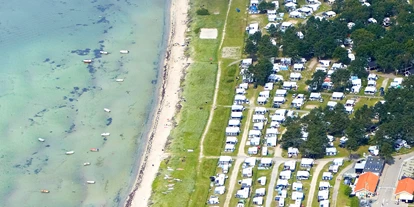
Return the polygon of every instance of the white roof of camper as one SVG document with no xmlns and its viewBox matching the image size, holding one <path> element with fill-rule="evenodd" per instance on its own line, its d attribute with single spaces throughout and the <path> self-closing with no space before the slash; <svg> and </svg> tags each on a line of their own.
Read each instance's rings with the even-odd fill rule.
<svg viewBox="0 0 414 207">
<path fill-rule="evenodd" d="M 334 107 L 339 103 L 333 101 L 329 101 L 327 104 L 327 106 Z"/>
<path fill-rule="evenodd" d="M 247 178 L 242 180 L 242 184 L 244 184 L 248 186 L 251 186 L 252 184 L 252 178 Z"/>
<path fill-rule="evenodd" d="M 266 139 L 266 143 L 272 145 L 270 146 L 275 146 L 277 143 L 277 137 L 275 136 L 273 137 L 269 137 Z"/>
<path fill-rule="evenodd" d="M 261 135 L 261 131 L 259 130 L 249 130 L 249 135 L 253 135 L 260 136 Z"/>
<path fill-rule="evenodd" d="M 238 142 L 238 141 L 237 137 L 227 137 L 226 140 L 226 142 Z"/>
<path fill-rule="evenodd" d="M 235 95 L 235 100 L 246 100 L 246 96 L 244 95 Z"/>
<path fill-rule="evenodd" d="M 242 170 L 242 174 L 252 174 L 253 168 L 251 167 L 247 167 L 249 168 L 245 168 Z"/>
<path fill-rule="evenodd" d="M 253 199 L 253 203 L 256 203 L 258 205 L 262 205 L 263 203 L 263 197 L 259 196 L 260 197 L 254 197 Z"/>
<path fill-rule="evenodd" d="M 255 112 L 265 112 L 268 110 L 264 107 L 256 107 L 255 110 Z"/>
<path fill-rule="evenodd" d="M 339 97 L 337 98 L 342 97 L 344 96 L 344 93 L 342 92 L 333 92 L 332 97 Z"/>
<path fill-rule="evenodd" d="M 266 130 L 266 134 L 278 134 L 278 129 L 274 128 L 267 128 Z"/>
<path fill-rule="evenodd" d="M 323 177 L 332 177 L 333 176 L 331 172 L 323 172 L 322 178 Z"/>
<path fill-rule="evenodd" d="M 304 192 L 295 191 L 293 192 L 292 193 L 292 200 L 299 200 L 303 199 L 304 194 L 302 193 Z"/>
<path fill-rule="evenodd" d="M 242 105 L 232 105 L 232 110 L 243 110 L 244 108 L 244 106 Z"/>
<path fill-rule="evenodd" d="M 238 119 L 230 119 L 228 123 L 229 127 L 230 126 L 240 125 L 240 120 Z"/>
<path fill-rule="evenodd" d="M 251 165 L 255 165 L 256 161 L 256 157 L 249 157 L 245 159 L 244 163 Z"/>
<path fill-rule="evenodd" d="M 309 177 L 310 175 L 311 174 L 307 171 L 298 171 L 297 174 L 297 176 L 302 176 Z"/>
<path fill-rule="evenodd" d="M 254 115 L 253 116 L 253 120 L 265 120 L 266 119 L 264 115 L 260 114 L 256 114 Z"/>
<path fill-rule="evenodd" d="M 310 98 L 320 98 L 321 97 L 321 93 L 311 93 L 310 96 Z"/>
<path fill-rule="evenodd" d="M 304 68 L 304 64 L 299 63 L 295 63 L 297 64 L 294 64 L 294 68 Z"/>
<path fill-rule="evenodd" d="M 353 112 L 353 110 L 354 110 L 352 106 L 345 106 L 345 110 L 348 112 Z"/>
<path fill-rule="evenodd" d="M 294 72 L 290 74 L 290 78 L 300 78 L 301 77 L 301 73 L 294 73 Z"/>
<path fill-rule="evenodd" d="M 262 163 L 260 164 L 271 164 L 272 162 L 272 158 L 261 158 L 260 162 Z"/>
<path fill-rule="evenodd" d="M 320 181 L 319 186 L 320 187 L 331 187 L 329 182 L 324 181 Z"/>
<path fill-rule="evenodd" d="M 252 58 L 246 58 L 248 59 L 244 59 L 242 60 L 242 64 L 248 65 L 252 64 L 253 60 Z"/>
<path fill-rule="evenodd" d="M 277 97 L 274 97 L 273 101 L 276 102 L 281 102 L 285 101 L 285 98 L 280 96 L 275 96 Z"/>
<path fill-rule="evenodd" d="M 277 185 L 287 186 L 289 184 L 288 181 L 289 180 L 285 180 L 279 179 L 277 181 Z"/>
<path fill-rule="evenodd" d="M 350 104 L 351 105 L 355 104 L 355 100 L 351 99 L 347 100 L 345 104 Z"/>
<path fill-rule="evenodd" d="M 230 156 L 220 156 L 219 158 L 219 162 L 228 162 L 232 161 L 232 157 Z"/>
<path fill-rule="evenodd" d="M 364 91 L 367 92 L 365 91 L 371 92 L 375 92 L 376 91 L 376 87 L 372 86 L 367 86 L 369 87 L 366 87 Z"/>
<path fill-rule="evenodd" d="M 309 165 L 314 163 L 314 160 L 309 158 L 302 158 L 301 163 L 301 164 L 305 165 Z"/>
<path fill-rule="evenodd" d="M 376 85 L 376 81 L 374 80 L 368 80 L 368 85 Z"/>
<path fill-rule="evenodd" d="M 238 127 L 226 127 L 226 133 L 239 133 L 240 132 L 240 128 Z"/>
<path fill-rule="evenodd" d="M 281 89 L 277 89 L 275 94 L 278 95 L 285 95 L 287 92 L 287 90 Z"/>
<path fill-rule="evenodd" d="M 322 190 L 318 192 L 318 197 L 327 198 L 329 197 L 329 190 Z"/>
<path fill-rule="evenodd" d="M 260 130 L 264 128 L 264 122 L 258 122 L 253 124 L 253 129 L 259 129 Z"/>
<path fill-rule="evenodd" d="M 241 118 L 242 116 L 242 112 L 231 112 L 231 117 L 234 118 Z"/>
<path fill-rule="evenodd" d="M 235 145 L 233 144 L 226 144 L 225 147 L 226 150 L 234 150 L 235 149 Z"/>
<path fill-rule="evenodd" d="M 281 174 L 278 175 L 285 177 L 291 177 L 292 171 L 288 170 L 285 170 L 279 173 Z"/>
</svg>

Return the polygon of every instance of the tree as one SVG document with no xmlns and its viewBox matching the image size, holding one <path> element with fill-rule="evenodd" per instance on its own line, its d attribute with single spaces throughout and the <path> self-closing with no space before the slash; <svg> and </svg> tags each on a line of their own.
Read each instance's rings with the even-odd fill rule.
<svg viewBox="0 0 414 207">
<path fill-rule="evenodd" d="M 273 57 L 277 54 L 278 48 L 274 45 L 272 43 L 269 35 L 264 35 L 261 39 L 258 45 L 258 51 L 259 55 L 263 58 L 268 58 Z"/>
<path fill-rule="evenodd" d="M 258 64 L 254 66 L 249 68 L 249 72 L 253 75 L 253 78 L 258 85 L 264 85 L 267 81 L 268 76 L 272 73 L 273 65 L 268 59 L 259 59 Z"/>
<path fill-rule="evenodd" d="M 324 115 L 325 113 L 325 121 L 329 123 L 328 126 L 328 133 L 334 136 L 342 136 L 344 132 L 344 131 L 348 126 L 349 122 L 349 118 L 347 113 L 346 113 L 344 105 L 340 103 L 338 103 L 333 110 L 329 110 L 328 108 L 325 108 Z"/>
<path fill-rule="evenodd" d="M 386 142 L 385 142 L 381 145 L 380 146 L 380 156 L 386 160 L 392 159 L 392 153 L 394 152 L 394 148 L 393 147 L 390 143 Z"/>
<path fill-rule="evenodd" d="M 338 69 L 340 70 L 336 70 L 331 76 L 331 79 L 334 85 L 335 90 L 337 90 L 344 91 L 347 86 L 348 86 L 349 82 L 350 75 L 350 71 L 345 69 Z"/>
<path fill-rule="evenodd" d="M 271 37 L 276 37 L 277 31 L 277 29 L 274 24 L 271 24 L 268 30 L 267 30 Z"/>
<path fill-rule="evenodd" d="M 351 62 L 351 63 L 347 69 L 350 71 L 351 71 L 352 75 L 354 75 L 360 78 L 367 78 L 368 74 L 368 73 L 365 68 L 366 66 L 367 68 L 367 63 L 368 63 L 366 58 L 356 58 L 355 60 Z"/>
<path fill-rule="evenodd" d="M 349 185 L 347 185 L 344 191 L 344 195 L 349 196 L 351 195 L 349 194 L 351 194 L 353 190 L 352 189 Z"/>
<path fill-rule="evenodd" d="M 247 38 L 245 48 L 245 52 L 251 57 L 255 56 L 256 52 L 257 54 L 258 49 L 256 45 L 254 44 L 252 40 L 248 39 Z"/>
<path fill-rule="evenodd" d="M 339 47 L 337 47 L 334 51 L 332 55 L 332 57 L 337 59 L 344 64 L 348 65 L 351 61 L 348 56 L 348 52 L 345 48 Z"/>
<path fill-rule="evenodd" d="M 208 9 L 202 8 L 201 8 L 196 11 L 197 15 L 209 15 L 209 13 Z"/>
<path fill-rule="evenodd" d="M 263 11 L 270 10 L 274 10 L 275 8 L 275 4 L 271 2 L 261 1 L 261 3 L 259 3 L 258 8 L 258 10 Z"/>
<path fill-rule="evenodd" d="M 293 125 L 289 125 L 286 132 L 282 135 L 282 140 L 281 138 L 282 145 L 281 143 L 282 148 L 286 150 L 290 147 L 292 147 L 299 148 L 304 140 L 300 139 L 302 135 L 301 128 L 299 124 L 291 124 Z"/>
<path fill-rule="evenodd" d="M 374 34 L 370 32 L 365 29 L 357 29 L 359 30 L 355 30 L 351 35 L 351 37 L 353 41 L 355 47 L 359 47 L 360 45 L 372 43 L 374 41 L 375 37 L 375 35 Z"/>
<path fill-rule="evenodd" d="M 324 72 L 320 70 L 319 70 L 312 74 L 312 79 L 306 81 L 306 83 L 312 90 L 313 91 L 320 91 L 322 89 L 322 85 L 327 74 L 327 73 Z M 316 90 L 313 90 L 314 89 Z"/>
<path fill-rule="evenodd" d="M 346 136 L 348 139 L 346 143 L 346 148 L 351 151 L 355 151 L 358 150 L 359 147 L 366 144 L 367 142 L 367 140 L 364 135 L 366 133 L 362 125 L 357 121 L 354 120 L 350 122 L 350 123 L 346 130 L 345 129 Z"/>
</svg>

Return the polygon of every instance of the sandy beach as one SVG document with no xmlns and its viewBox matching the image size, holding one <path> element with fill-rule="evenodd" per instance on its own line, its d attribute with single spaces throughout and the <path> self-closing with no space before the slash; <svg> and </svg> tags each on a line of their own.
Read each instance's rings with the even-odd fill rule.
<svg viewBox="0 0 414 207">
<path fill-rule="evenodd" d="M 170 27 L 168 43 L 162 75 L 163 81 L 160 88 L 158 104 L 154 115 L 155 115 L 151 130 L 149 134 L 146 150 L 142 158 L 142 162 L 138 172 L 136 180 L 125 204 L 128 207 L 143 207 L 147 206 L 152 191 L 151 187 L 159 168 L 161 162 L 165 157 L 164 148 L 172 127 L 171 121 L 176 112 L 176 106 L 179 101 L 180 81 L 183 71 L 190 65 L 190 60 L 184 57 L 184 48 L 182 45 L 185 41 L 185 33 L 187 29 L 186 19 L 187 21 L 188 0 L 173 0 L 170 6 Z"/>
</svg>

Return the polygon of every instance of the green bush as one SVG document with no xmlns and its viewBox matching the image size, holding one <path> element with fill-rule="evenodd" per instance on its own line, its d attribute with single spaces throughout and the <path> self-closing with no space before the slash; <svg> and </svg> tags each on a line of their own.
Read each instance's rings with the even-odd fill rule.
<svg viewBox="0 0 414 207">
<path fill-rule="evenodd" d="M 209 15 L 209 13 L 208 9 L 202 8 L 201 8 L 196 11 L 197 15 Z"/>
</svg>

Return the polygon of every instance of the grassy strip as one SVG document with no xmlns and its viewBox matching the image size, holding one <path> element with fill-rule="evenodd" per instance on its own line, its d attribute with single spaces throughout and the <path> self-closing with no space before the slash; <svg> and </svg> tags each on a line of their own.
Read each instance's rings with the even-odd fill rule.
<svg viewBox="0 0 414 207">
<path fill-rule="evenodd" d="M 179 114 L 175 118 L 178 123 L 177 127 L 172 131 L 170 136 L 173 140 L 168 149 L 171 156 L 162 163 L 157 177 L 153 184 L 153 194 L 151 198 L 153 206 L 204 206 L 208 195 L 209 183 L 208 177 L 214 175 L 216 167 L 216 160 L 203 161 L 201 164 L 202 173 L 197 174 L 198 156 L 200 139 L 208 118 L 214 91 L 216 72 L 217 74 L 217 52 L 227 7 L 228 1 L 213 0 L 207 1 L 192 0 L 190 15 L 192 18 L 191 32 L 186 34 L 192 38 L 190 54 L 194 62 L 187 71 L 186 79 L 182 84 L 184 101 L 182 103 L 182 108 Z M 198 38 L 199 34 L 201 28 L 217 28 L 219 32 L 219 37 L 215 40 L 202 40 Z M 210 11 L 211 15 L 205 16 L 196 16 L 195 11 L 202 5 Z M 187 152 L 188 149 L 195 149 L 192 153 Z M 174 179 L 180 179 L 180 182 L 175 181 Z M 175 188 L 169 191 L 168 188 Z M 165 179 L 167 174 L 169 178 Z"/>
</svg>

